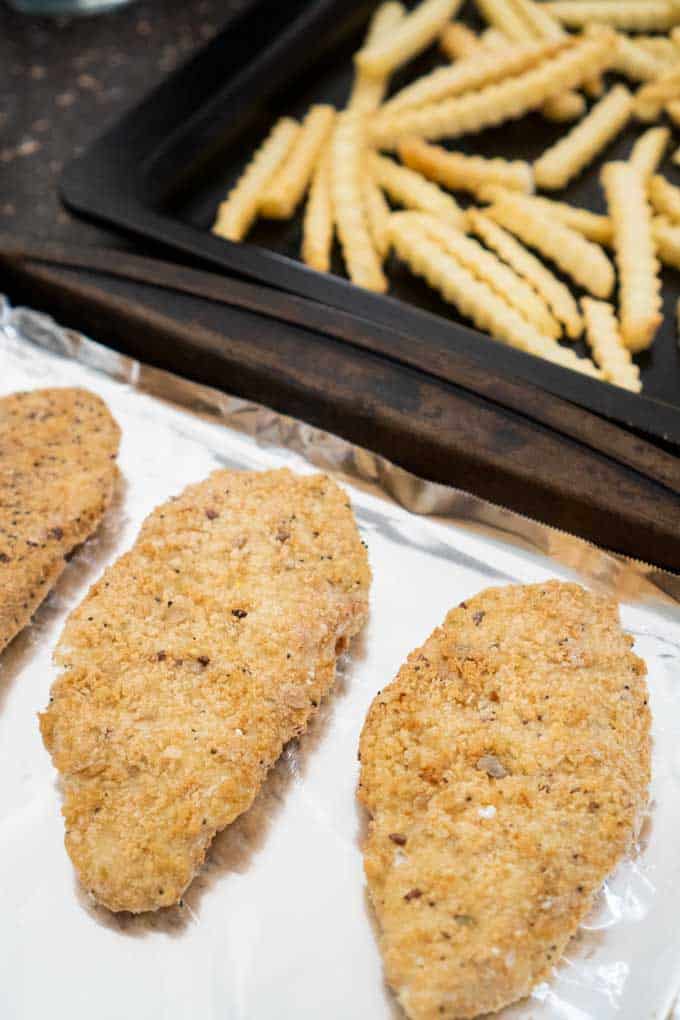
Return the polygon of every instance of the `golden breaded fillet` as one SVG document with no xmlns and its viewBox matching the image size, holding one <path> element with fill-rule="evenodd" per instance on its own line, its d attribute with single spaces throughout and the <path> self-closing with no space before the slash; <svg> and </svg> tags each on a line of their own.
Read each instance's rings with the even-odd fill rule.
<svg viewBox="0 0 680 1020">
<path fill-rule="evenodd" d="M 631 846 L 645 806 L 650 775 L 650 724 L 644 663 L 631 652 L 632 638 L 620 629 L 616 603 L 573 584 L 551 583 L 490 589 L 451 611 L 422 647 L 411 654 L 395 680 L 373 702 L 362 733 L 360 798 L 372 816 L 364 859 L 369 888 L 381 928 L 382 951 L 387 976 L 408 1016 L 417 1020 L 469 1018 L 498 1009 L 526 995 L 537 982 L 548 975 L 590 907 L 602 881 Z"/>
<path fill-rule="evenodd" d="M 66 556 L 96 530 L 113 495 L 117 474 L 115 461 L 121 432 L 101 398 L 81 389 L 63 388 L 19 393 L 0 399 L 0 652 L 28 622 L 66 567 Z"/>
<path fill-rule="evenodd" d="M 111 910 L 144 911 L 176 903 L 202 863 L 213 836 L 248 808 L 285 743 L 300 733 L 333 683 L 336 658 L 366 619 L 370 570 L 346 494 L 326 476 L 300 477 L 286 470 L 259 473 L 221 470 L 154 511 L 144 523 L 134 547 L 105 572 L 67 622 L 55 658 L 64 670 L 53 686 L 51 704 L 41 718 L 42 736 L 64 781 L 67 849 L 84 885 Z"/>
</svg>

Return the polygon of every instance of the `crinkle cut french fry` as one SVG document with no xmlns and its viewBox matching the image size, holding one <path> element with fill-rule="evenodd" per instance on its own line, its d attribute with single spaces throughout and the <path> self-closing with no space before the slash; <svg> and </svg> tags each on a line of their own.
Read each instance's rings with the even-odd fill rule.
<svg viewBox="0 0 680 1020">
<path fill-rule="evenodd" d="M 584 297 L 581 301 L 586 329 L 586 337 L 596 363 L 601 369 L 604 379 L 609 382 L 635 392 L 641 392 L 639 367 L 633 363 L 630 352 L 625 346 L 621 338 L 614 308 L 610 303 Z"/>
<path fill-rule="evenodd" d="M 469 225 L 474 232 L 479 237 L 532 286 L 547 303 L 556 318 L 564 324 L 568 336 L 575 340 L 583 332 L 583 323 L 576 302 L 568 289 L 548 268 L 509 233 L 477 209 L 469 209 L 467 213 Z"/>
<path fill-rule="evenodd" d="M 647 130 L 635 141 L 630 157 L 630 162 L 641 174 L 644 180 L 648 181 L 658 168 L 670 138 L 670 130 L 665 127 L 656 127 Z"/>
<path fill-rule="evenodd" d="M 303 237 L 301 254 L 304 262 L 311 267 L 319 271 L 328 272 L 330 268 L 334 229 L 331 189 L 331 144 L 329 140 L 318 162 L 312 181 L 303 219 Z"/>
<path fill-rule="evenodd" d="M 665 111 L 675 126 L 680 128 L 680 98 L 668 102 L 665 106 Z"/>
<path fill-rule="evenodd" d="M 656 213 L 667 217 L 673 222 L 680 225 L 680 189 L 668 181 L 664 176 L 656 174 L 652 176 L 648 185 L 648 195 Z"/>
<path fill-rule="evenodd" d="M 545 190 L 554 190 L 564 188 L 570 180 L 579 174 L 610 141 L 618 135 L 631 116 L 633 100 L 631 93 L 624 85 L 617 85 L 593 107 L 586 117 L 556 143 L 544 152 L 534 164 L 534 173 L 537 186 Z"/>
<path fill-rule="evenodd" d="M 372 75 L 357 69 L 354 79 L 352 90 L 348 104 L 348 109 L 356 109 L 366 112 L 374 110 L 380 105 L 387 90 L 389 79 L 387 75 Z M 406 15 L 405 9 L 401 3 L 387 0 L 376 11 L 370 22 L 364 46 L 372 45 L 385 37 L 389 36 Z"/>
<path fill-rule="evenodd" d="M 638 32 L 645 31 L 665 31 L 680 22 L 680 16 L 673 0 L 617 0 L 613 3 L 608 0 L 559 0 L 559 2 L 549 2 L 544 5 L 547 12 L 567 27 L 577 29 L 584 28 L 592 24 L 609 25 L 618 29 Z"/>
<path fill-rule="evenodd" d="M 535 37 L 546 40 L 559 40 L 564 38 L 566 33 L 563 27 L 550 15 L 546 11 L 544 5 L 533 0 L 511 0 L 512 5 L 530 29 Z M 548 119 L 556 122 L 562 122 L 576 120 L 585 113 L 586 105 L 584 98 L 580 93 L 573 91 L 566 91 L 547 101 L 542 110 L 543 115 Z"/>
<path fill-rule="evenodd" d="M 554 54 L 563 44 L 537 42 L 509 48 L 501 54 L 479 47 L 476 53 L 457 62 L 450 66 L 437 68 L 404 88 L 385 103 L 375 119 L 378 125 L 385 120 L 389 121 L 398 113 L 404 110 L 422 107 L 459 95 L 511 77 L 539 64 L 545 58 Z"/>
<path fill-rule="evenodd" d="M 515 9 L 538 38 L 549 39 L 561 39 L 566 34 L 564 29 L 557 20 L 548 13 L 543 3 L 538 3 L 533 0 L 511 0 Z"/>
<path fill-rule="evenodd" d="M 541 113 L 547 119 L 559 123 L 577 120 L 585 114 L 586 104 L 584 97 L 577 91 L 570 90 L 548 100 L 541 109 Z"/>
<path fill-rule="evenodd" d="M 590 212 L 590 210 L 536 195 L 525 196 L 537 210 L 550 218 L 555 218 L 578 232 L 590 240 L 602 245 L 612 245 L 612 228 L 608 217 Z M 492 204 L 501 200 L 508 195 L 508 190 L 500 186 L 490 185 L 478 191 L 478 197 L 482 200 Z"/>
<path fill-rule="evenodd" d="M 355 56 L 355 61 L 358 68 L 368 74 L 379 75 L 389 74 L 426 48 L 435 40 L 445 26 L 455 15 L 463 0 L 423 0 L 420 4 L 400 22 L 388 37 L 382 38 L 362 48 Z"/>
<path fill-rule="evenodd" d="M 600 373 L 589 359 L 578 358 L 571 349 L 562 347 L 553 340 L 541 334 L 508 305 L 487 285 L 474 277 L 459 261 L 443 251 L 435 242 L 431 241 L 424 230 L 406 221 L 397 214 L 391 220 L 391 241 L 399 257 L 408 264 L 413 272 L 422 277 L 448 301 L 455 305 L 463 315 L 472 320 L 477 327 L 488 332 L 497 339 L 525 351 L 599 378 Z"/>
<path fill-rule="evenodd" d="M 301 126 L 294 144 L 287 156 L 279 166 L 263 191 L 259 206 L 260 215 L 271 218 L 284 219 L 290 218 L 308 186 L 321 151 L 331 132 L 335 116 L 335 110 L 332 106 L 320 104 L 311 107 Z"/>
<path fill-rule="evenodd" d="M 505 197 L 487 210 L 487 215 L 525 243 L 536 249 L 551 260 L 566 274 L 586 290 L 598 297 L 608 297 L 614 288 L 615 280 L 614 268 L 601 247 L 589 241 L 580 234 L 558 220 L 549 217 L 518 195 L 508 193 Z"/>
<path fill-rule="evenodd" d="M 371 237 L 362 199 L 361 177 L 364 171 L 365 146 L 364 141 L 364 117 L 359 111 L 346 111 L 338 116 L 332 140 L 331 186 L 334 216 L 348 274 L 353 282 L 367 289 L 382 292 L 387 291 L 387 281 L 382 271 L 379 258 Z"/>
<path fill-rule="evenodd" d="M 488 26 L 479 36 L 479 42 L 482 47 L 495 50 L 506 50 L 513 47 L 513 42 L 503 33 L 498 29 L 492 26 Z"/>
<path fill-rule="evenodd" d="M 583 84 L 584 91 L 592 98 L 597 99 L 601 98 L 603 96 L 605 89 L 605 84 L 603 76 L 599 75 L 585 80 Z"/>
<path fill-rule="evenodd" d="M 664 264 L 680 271 L 680 226 L 673 223 L 665 216 L 658 216 L 653 219 L 652 231 L 658 257 Z"/>
<path fill-rule="evenodd" d="M 539 34 L 533 31 L 531 27 L 521 14 L 516 10 L 510 0 L 476 0 L 476 5 L 480 13 L 489 25 L 499 30 L 512 41 L 520 43 L 525 42 L 533 37 L 538 38 Z"/>
<path fill-rule="evenodd" d="M 655 243 L 652 233 L 651 216 L 645 193 L 645 184 L 640 173 L 630 163 L 612 162 L 605 165 L 601 175 L 613 230 L 616 260 L 619 273 L 619 295 L 621 330 L 624 342 L 629 349 L 635 352 L 648 348 L 662 320 L 658 261 L 655 254 Z"/>
<path fill-rule="evenodd" d="M 617 50 L 614 70 L 632 80 L 642 82 L 655 80 L 666 71 L 666 65 L 636 41 L 623 34 L 619 34 L 617 40 Z"/>
<path fill-rule="evenodd" d="M 446 56 L 451 60 L 459 60 L 472 54 L 480 44 L 480 40 L 475 32 L 462 23 L 454 21 L 445 26 L 439 38 L 440 47 Z"/>
<path fill-rule="evenodd" d="M 456 227 L 464 228 L 466 216 L 453 197 L 444 192 L 435 184 L 409 168 L 401 166 L 388 158 L 372 152 L 369 156 L 368 166 L 378 184 L 395 203 L 417 210 L 430 212 Z"/>
<path fill-rule="evenodd" d="M 225 200 L 220 204 L 212 232 L 218 236 L 233 241 L 240 241 L 245 236 L 256 217 L 262 193 L 278 168 L 287 156 L 299 134 L 300 126 L 293 118 L 283 117 L 274 126 Z"/>
<path fill-rule="evenodd" d="M 656 35 L 637 35 L 634 42 L 641 48 L 645 50 L 663 64 L 667 66 L 676 63 L 680 57 L 680 53 L 677 45 L 674 39 L 680 38 L 680 34 L 677 28 L 672 30 L 670 38 L 666 36 Z"/>
<path fill-rule="evenodd" d="M 404 217 L 420 224 L 431 239 L 437 242 L 447 252 L 455 257 L 475 276 L 489 286 L 541 333 L 553 339 L 559 338 L 563 332 L 560 324 L 550 311 L 546 303 L 530 285 L 494 254 L 481 246 L 478 242 L 454 228 L 442 223 L 430 214 L 418 213 L 404 213 Z"/>
<path fill-rule="evenodd" d="M 488 159 L 450 151 L 430 144 L 418 138 L 407 138 L 398 145 L 399 156 L 405 165 L 451 190 L 477 191 L 479 187 L 492 184 L 500 185 L 512 190 L 531 193 L 533 189 L 533 176 L 530 164 L 522 161 L 510 161 L 499 158 Z"/>
<path fill-rule="evenodd" d="M 389 249 L 389 224 L 391 212 L 390 208 L 384 197 L 383 193 L 370 172 L 362 174 L 362 184 L 364 205 L 371 235 L 376 249 L 380 258 L 384 259 Z"/>
<path fill-rule="evenodd" d="M 371 129 L 372 142 L 385 148 L 395 145 L 402 138 L 409 135 L 418 135 L 433 140 L 446 137 L 453 138 L 518 118 L 530 111 L 541 107 L 547 100 L 565 90 L 577 86 L 587 77 L 609 66 L 613 58 L 613 34 L 604 28 L 567 46 L 552 59 L 500 83 L 486 86 L 481 90 L 413 109 L 402 110 L 392 115 L 381 113 L 374 120 Z"/>
<path fill-rule="evenodd" d="M 676 165 L 680 165 L 680 147 L 676 148 L 671 157 L 671 161 Z"/>
<path fill-rule="evenodd" d="M 658 119 L 665 104 L 669 101 L 680 97 L 680 67 L 668 71 L 658 78 L 643 85 L 639 88 L 635 96 L 634 111 L 637 118 L 643 121 L 650 122 Z"/>
</svg>

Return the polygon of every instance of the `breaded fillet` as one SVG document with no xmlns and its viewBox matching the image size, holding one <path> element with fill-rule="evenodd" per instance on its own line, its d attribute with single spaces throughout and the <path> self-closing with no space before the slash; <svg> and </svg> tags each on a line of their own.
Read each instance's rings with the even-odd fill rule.
<svg viewBox="0 0 680 1020">
<path fill-rule="evenodd" d="M 412 1020 L 469 1018 L 498 1009 L 526 995 L 537 982 L 548 975 L 590 907 L 602 881 L 631 846 L 645 806 L 650 775 L 650 724 L 644 663 L 631 652 L 632 638 L 620 629 L 616 603 L 572 584 L 554 583 L 489 589 L 452 611 L 421 648 L 412 653 L 396 678 L 373 702 L 362 733 L 360 798 L 372 816 L 364 856 L 369 889 L 381 928 L 381 945 L 387 978 Z"/>
<path fill-rule="evenodd" d="M 0 399 L 0 652 L 27 623 L 66 567 L 65 557 L 96 530 L 111 500 L 117 476 L 116 459 L 121 433 L 104 402 L 97 396 L 82 389 L 64 388 L 19 393 Z"/>
<path fill-rule="evenodd" d="M 68 620 L 55 657 L 64 670 L 53 686 L 51 705 L 41 717 L 42 736 L 64 781 L 67 849 L 84 885 L 111 910 L 144 911 L 176 903 L 202 863 L 213 836 L 248 808 L 285 743 L 300 733 L 334 681 L 336 658 L 366 621 L 370 570 L 346 494 L 326 476 L 303 477 L 281 470 L 265 472 L 218 471 L 156 510 L 145 521 L 134 547 L 109 568 Z"/>
</svg>

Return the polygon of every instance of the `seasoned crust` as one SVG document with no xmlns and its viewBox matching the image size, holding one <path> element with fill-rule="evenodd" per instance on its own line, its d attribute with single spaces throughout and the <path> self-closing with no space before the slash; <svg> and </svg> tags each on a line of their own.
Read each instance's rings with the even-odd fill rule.
<svg viewBox="0 0 680 1020">
<path fill-rule="evenodd" d="M 364 856 L 369 889 L 381 928 L 381 946 L 388 979 L 408 1015 L 416 1020 L 467 1018 L 498 1009 L 523 996 L 550 971 L 589 908 L 604 878 L 630 848 L 646 802 L 650 771 L 650 724 L 644 663 L 631 652 L 632 638 L 620 629 L 616 603 L 574 585 L 556 582 L 489 589 L 453 610 L 422 647 L 411 654 L 396 678 L 373 702 L 362 733 L 360 798 L 372 816 Z"/>
<path fill-rule="evenodd" d="M 366 620 L 370 570 L 346 494 L 326 476 L 301 477 L 283 470 L 264 472 L 219 471 L 156 510 L 145 520 L 135 546 L 107 571 L 68 620 L 55 657 L 64 670 L 54 684 L 51 704 L 41 718 L 42 737 L 64 779 L 67 849 L 86 888 L 112 910 L 144 911 L 175 903 L 200 866 L 213 836 L 248 808 L 285 742 L 303 731 L 312 714 L 333 683 L 337 655 Z"/>
<path fill-rule="evenodd" d="M 0 623 L 0 652 L 27 623 L 65 568 L 65 557 L 96 530 L 113 496 L 117 474 L 115 461 L 121 432 L 101 398 L 83 389 L 64 388 L 19 393 L 0 399 Z"/>
</svg>

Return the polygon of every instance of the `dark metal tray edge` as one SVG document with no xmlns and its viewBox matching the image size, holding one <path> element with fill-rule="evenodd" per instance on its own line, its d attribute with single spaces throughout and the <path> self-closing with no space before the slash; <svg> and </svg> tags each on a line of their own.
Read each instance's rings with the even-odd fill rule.
<svg viewBox="0 0 680 1020">
<path fill-rule="evenodd" d="M 367 292 L 339 277 L 317 273 L 293 259 L 249 244 L 232 244 L 176 220 L 147 204 L 144 174 L 180 121 L 197 116 L 202 106 L 233 86 L 222 81 L 216 91 L 216 64 L 230 66 L 225 57 L 238 44 L 238 74 L 249 58 L 243 39 L 250 40 L 252 61 L 268 54 L 277 58 L 281 75 L 291 66 L 281 59 L 282 37 L 289 50 L 299 51 L 301 39 L 309 39 L 321 22 L 347 11 L 347 4 L 332 0 L 295 5 L 301 12 L 283 35 L 268 39 L 267 30 L 243 32 L 246 21 L 255 18 L 255 25 L 267 26 L 267 9 L 280 6 L 269 0 L 254 0 L 239 15 L 231 19 L 215 39 L 161 85 L 64 170 L 60 184 L 61 197 L 69 209 L 81 215 L 113 225 L 134 236 L 145 238 L 187 256 L 189 261 L 217 267 L 353 313 L 411 335 L 416 343 L 445 343 L 494 369 L 532 382 L 551 392 L 633 429 L 666 442 L 680 445 L 680 410 L 663 401 L 610 386 L 501 345 L 481 333 L 391 297 Z"/>
</svg>

